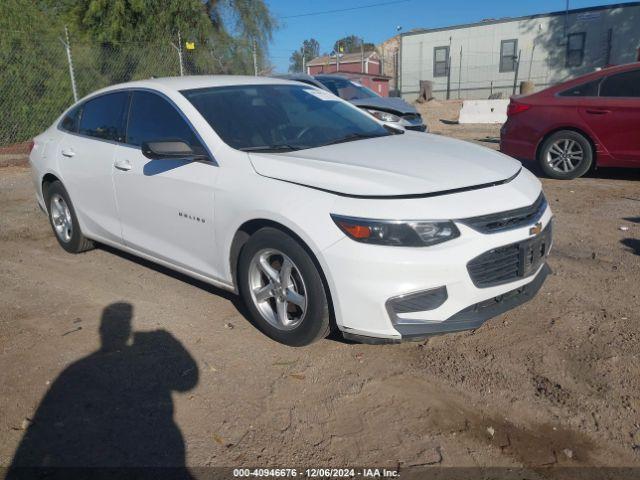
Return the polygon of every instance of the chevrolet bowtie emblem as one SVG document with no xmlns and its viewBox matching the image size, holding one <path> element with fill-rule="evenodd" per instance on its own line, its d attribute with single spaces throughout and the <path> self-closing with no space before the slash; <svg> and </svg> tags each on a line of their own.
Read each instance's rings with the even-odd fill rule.
<svg viewBox="0 0 640 480">
<path fill-rule="evenodd" d="M 543 223 L 539 222 L 537 223 L 529 229 L 529 234 L 531 235 L 535 235 L 539 234 L 542 230 L 542 224 Z"/>
</svg>

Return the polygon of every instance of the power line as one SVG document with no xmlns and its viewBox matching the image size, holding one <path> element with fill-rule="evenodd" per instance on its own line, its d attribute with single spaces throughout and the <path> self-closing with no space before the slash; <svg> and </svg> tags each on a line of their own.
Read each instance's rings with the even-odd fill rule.
<svg viewBox="0 0 640 480">
<path fill-rule="evenodd" d="M 412 0 L 395 0 L 393 1 L 389 1 L 359 6 L 347 8 L 338 9 L 305 13 L 301 14 L 292 15 L 281 17 L 280 18 L 284 19 L 304 17 L 311 16 L 327 14 L 349 11 L 357 10 L 376 7 L 401 3 L 406 3 Z"/>
</svg>

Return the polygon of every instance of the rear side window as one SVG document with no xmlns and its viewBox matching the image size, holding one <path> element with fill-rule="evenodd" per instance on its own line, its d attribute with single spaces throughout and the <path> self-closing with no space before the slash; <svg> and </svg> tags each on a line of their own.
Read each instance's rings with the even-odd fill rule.
<svg viewBox="0 0 640 480">
<path fill-rule="evenodd" d="M 82 106 L 78 106 L 68 112 L 65 116 L 59 126 L 64 130 L 75 133 L 79 132 L 78 131 L 78 125 L 80 117 L 81 107 Z"/>
<path fill-rule="evenodd" d="M 640 69 L 621 73 L 606 78 L 603 82 L 600 91 L 600 96 L 605 97 L 640 97 Z"/>
<path fill-rule="evenodd" d="M 598 96 L 600 81 L 601 83 L 601 79 L 597 79 L 586 83 L 575 86 L 567 90 L 563 91 L 559 93 L 560 96 L 579 97 Z"/>
<path fill-rule="evenodd" d="M 121 93 L 106 94 L 88 101 L 83 105 L 79 128 L 79 133 L 88 136 L 106 140 L 117 141 L 119 142 L 124 140 L 124 121 L 128 97 L 128 93 L 120 92 Z"/>
<path fill-rule="evenodd" d="M 192 146 L 200 146 L 200 142 L 191 128 L 173 105 L 158 95 L 150 92 L 138 91 L 133 93 L 128 122 L 126 143 L 140 147 L 143 142 L 168 140 L 180 140 Z"/>
</svg>

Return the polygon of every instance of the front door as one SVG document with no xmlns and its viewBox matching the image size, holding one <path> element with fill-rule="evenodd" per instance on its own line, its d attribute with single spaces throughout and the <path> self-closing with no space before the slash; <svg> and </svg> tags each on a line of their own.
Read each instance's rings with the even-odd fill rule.
<svg viewBox="0 0 640 480">
<path fill-rule="evenodd" d="M 219 170 L 213 162 L 184 160 L 150 160 L 143 155 L 140 147 L 143 142 L 170 140 L 181 140 L 196 148 L 202 148 L 199 139 L 174 105 L 158 94 L 147 91 L 135 91 L 132 95 L 125 145 L 117 145 L 114 160 L 114 183 L 124 242 L 129 247 L 208 277 L 218 277 L 219 268 L 216 262 L 214 228 L 214 185 Z"/>
</svg>

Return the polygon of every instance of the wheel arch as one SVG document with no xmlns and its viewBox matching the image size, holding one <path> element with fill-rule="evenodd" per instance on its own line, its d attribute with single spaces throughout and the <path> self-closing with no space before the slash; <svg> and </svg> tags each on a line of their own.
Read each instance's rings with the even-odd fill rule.
<svg viewBox="0 0 640 480">
<path fill-rule="evenodd" d="M 592 135 L 583 129 L 575 126 L 559 126 L 552 129 L 545 133 L 539 141 L 536 147 L 535 158 L 536 162 L 540 161 L 539 155 L 543 145 L 549 137 L 561 131 L 572 131 L 585 137 L 591 146 L 593 159 L 592 164 L 589 170 L 591 171 L 597 167 L 598 154 L 597 147 Z"/>
<path fill-rule="evenodd" d="M 305 250 L 312 260 L 321 277 L 326 294 L 329 308 L 330 320 L 332 329 L 336 328 L 335 313 L 331 290 L 325 271 L 317 256 L 305 240 L 293 230 L 285 225 L 276 221 L 264 218 L 256 218 L 244 222 L 236 231 L 232 240 L 229 251 L 229 265 L 233 283 L 238 290 L 238 264 L 242 249 L 251 236 L 259 230 L 266 227 L 270 227 L 279 230 L 292 238 Z"/>
<path fill-rule="evenodd" d="M 41 189 L 43 197 L 43 200 L 47 201 L 46 200 L 45 196 L 46 194 L 46 190 L 48 186 L 57 181 L 61 182 L 61 181 L 57 176 L 52 173 L 48 172 L 43 177 L 41 183 Z"/>
</svg>

